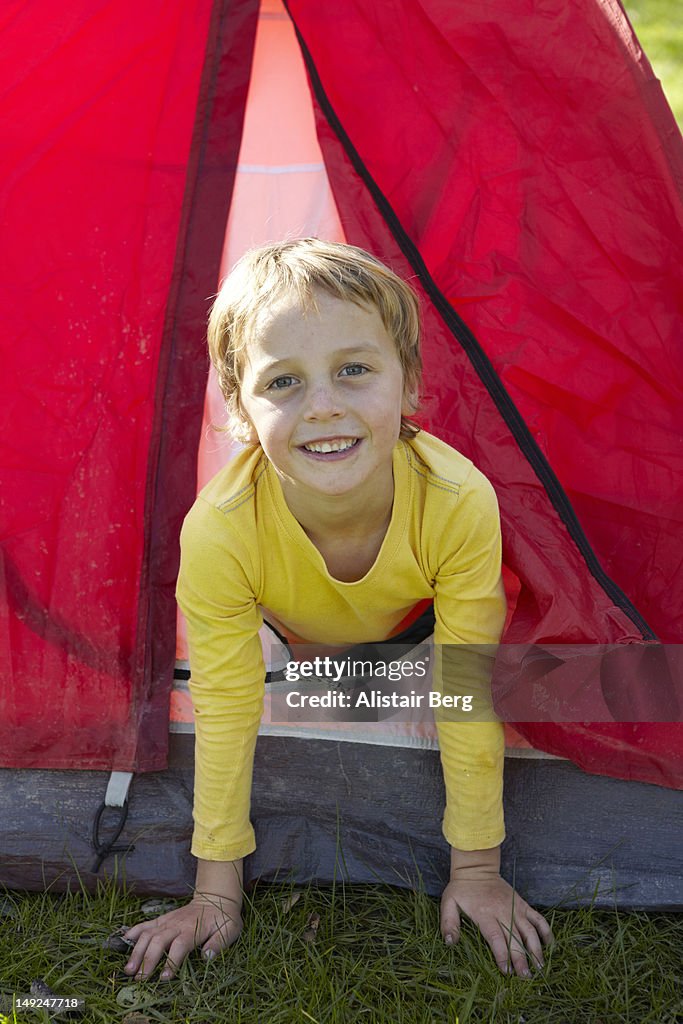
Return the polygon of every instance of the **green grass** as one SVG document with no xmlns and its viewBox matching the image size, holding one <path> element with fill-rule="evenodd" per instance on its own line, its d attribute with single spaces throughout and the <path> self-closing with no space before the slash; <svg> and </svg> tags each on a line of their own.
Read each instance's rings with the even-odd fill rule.
<svg viewBox="0 0 683 1024">
<path fill-rule="evenodd" d="M 317 1024 L 435 1024 L 618 1024 L 675 1024 L 683 1019 L 680 954 L 683 947 L 683 916 L 584 909 L 547 911 L 557 941 L 546 954 L 546 967 L 530 981 L 500 975 L 479 933 L 466 922 L 460 944 L 446 948 L 438 931 L 438 902 L 426 896 L 379 886 L 304 889 L 296 905 L 287 912 L 282 906 L 291 889 L 263 886 L 249 897 L 244 932 L 238 943 L 211 964 L 193 955 L 173 982 L 150 981 L 136 984 L 122 972 L 125 956 L 102 948 L 103 941 L 119 926 L 141 919 L 140 900 L 104 884 L 95 896 L 79 893 L 60 898 L 45 894 L 8 894 L 0 911 L 4 940 L 0 949 L 0 1012 L 10 1015 L 12 992 L 27 994 L 32 980 L 42 977 L 58 996 L 82 996 L 88 1001 L 82 1023 L 213 1022 L 313 1022 Z M 314 943 L 303 939 L 311 912 L 320 915 L 320 926 Z M 17 1013 L 17 1024 L 48 1020 L 47 1013 Z"/>
<path fill-rule="evenodd" d="M 665 94 L 679 125 L 683 124 L 683 18 L 680 3 L 669 0 L 625 0 L 624 6 L 642 47 L 663 87 Z"/>
</svg>

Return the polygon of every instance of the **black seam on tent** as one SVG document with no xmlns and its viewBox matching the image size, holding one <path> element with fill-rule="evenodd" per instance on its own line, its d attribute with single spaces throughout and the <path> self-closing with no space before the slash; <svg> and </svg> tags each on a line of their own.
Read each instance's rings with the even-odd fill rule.
<svg viewBox="0 0 683 1024">
<path fill-rule="evenodd" d="M 204 338 L 208 296 L 215 288 L 239 149 L 238 139 L 228 160 L 221 148 L 226 132 L 216 131 L 215 110 L 220 97 L 219 84 L 220 67 L 237 42 L 250 57 L 245 82 L 249 80 L 259 0 L 213 0 L 195 111 L 178 232 L 157 371 L 152 432 L 145 483 L 144 541 L 133 666 L 134 679 L 142 676 L 147 701 L 160 690 L 159 679 L 170 689 L 175 658 L 171 649 L 169 657 L 164 635 L 166 620 L 154 587 L 162 589 L 154 575 L 156 551 L 173 547 L 173 556 L 177 561 L 179 525 L 197 493 L 188 491 L 189 483 L 173 490 L 175 505 L 172 518 L 163 495 L 171 460 L 165 428 L 169 414 L 169 398 L 178 355 L 188 345 L 180 340 L 181 332 L 187 332 L 187 291 L 194 289 L 201 307 L 202 329 L 200 337 Z M 198 260 L 198 211 L 208 196 L 220 205 L 222 221 L 215 216 L 211 239 L 203 236 Z M 196 423 L 195 452 L 198 446 L 203 399 L 190 409 Z M 203 376 L 201 395 L 205 393 L 205 370 L 209 366 L 204 356 L 204 364 L 196 363 L 196 371 Z M 188 265 L 193 276 L 206 287 L 188 280 Z M 163 515 L 157 523 L 156 514 L 162 507 Z M 244 106 L 241 111 L 240 134 L 243 126 Z M 167 737 L 167 714 L 162 737 Z M 140 699 L 134 686 L 133 701 Z M 183 500 L 184 508 L 179 514 L 179 500 Z M 132 702 L 133 719 L 137 712 Z"/>
<path fill-rule="evenodd" d="M 590 572 L 615 605 L 620 608 L 637 627 L 645 640 L 656 641 L 657 636 L 623 591 L 604 571 L 586 536 L 559 480 L 531 434 L 524 420 L 504 386 L 488 357 L 472 332 L 456 312 L 433 280 L 418 249 L 408 235 L 388 200 L 372 177 L 341 123 L 327 96 L 311 54 L 291 13 L 288 2 L 283 1 L 294 26 L 315 95 L 327 119 L 345 150 L 354 168 L 367 187 L 378 209 L 444 322 L 461 346 L 488 392 L 522 452 L 544 488 L 552 504 L 584 559 Z"/>
<path fill-rule="evenodd" d="M 163 463 L 163 428 L 167 410 L 167 396 L 173 358 L 177 345 L 177 324 L 176 313 L 179 306 L 183 273 L 187 260 L 188 239 L 192 210 L 195 203 L 199 170 L 205 155 L 208 121 L 206 111 L 215 92 L 218 43 L 225 12 L 223 0 L 215 0 L 212 7 L 191 140 L 187 171 L 169 290 L 166 303 L 165 316 L 155 384 L 154 411 L 145 482 L 144 536 L 132 670 L 135 679 L 141 674 L 145 686 L 149 687 L 155 675 L 153 638 L 155 613 L 151 590 L 153 552 L 156 526 L 154 518 L 165 467 Z M 133 686 L 130 714 L 134 721 L 137 715 L 138 690 Z"/>
</svg>

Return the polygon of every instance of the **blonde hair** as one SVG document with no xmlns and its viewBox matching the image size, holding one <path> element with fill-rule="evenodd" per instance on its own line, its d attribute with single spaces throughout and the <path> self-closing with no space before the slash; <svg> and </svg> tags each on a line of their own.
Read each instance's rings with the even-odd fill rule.
<svg viewBox="0 0 683 1024">
<path fill-rule="evenodd" d="M 239 391 L 246 350 L 260 313 L 286 295 L 296 294 L 303 310 L 316 308 L 314 290 L 318 289 L 340 299 L 376 309 L 388 334 L 394 341 L 402 368 L 406 392 L 417 397 L 421 380 L 420 323 L 418 298 L 412 288 L 375 257 L 355 246 L 309 238 L 271 244 L 249 251 L 238 261 L 220 289 L 211 309 L 208 326 L 209 352 L 228 411 L 228 429 L 240 441 L 253 444 L 253 438 L 240 408 Z M 421 429 L 407 417 L 402 415 L 400 437 L 412 437 Z"/>
</svg>

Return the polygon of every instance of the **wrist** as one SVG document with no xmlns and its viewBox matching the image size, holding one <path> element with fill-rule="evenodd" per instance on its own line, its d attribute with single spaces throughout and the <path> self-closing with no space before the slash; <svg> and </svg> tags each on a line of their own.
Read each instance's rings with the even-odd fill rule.
<svg viewBox="0 0 683 1024">
<path fill-rule="evenodd" d="M 195 889 L 191 902 L 196 905 L 206 906 L 219 911 L 229 917 L 237 917 L 241 914 L 242 904 L 242 895 L 241 890 L 238 894 L 214 893 Z"/>
<path fill-rule="evenodd" d="M 500 846 L 488 849 L 465 851 L 451 847 L 450 880 L 486 880 L 500 876 Z"/>
<path fill-rule="evenodd" d="M 243 877 L 243 863 L 241 859 L 237 861 L 198 861 L 195 887 L 192 900 L 203 904 L 221 908 L 226 913 L 240 913 L 243 895 L 242 887 Z"/>
</svg>

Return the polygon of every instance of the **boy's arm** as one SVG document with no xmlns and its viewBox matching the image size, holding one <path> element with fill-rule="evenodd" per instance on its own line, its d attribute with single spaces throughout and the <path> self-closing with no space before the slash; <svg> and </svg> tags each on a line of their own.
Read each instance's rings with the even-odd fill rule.
<svg viewBox="0 0 683 1024">
<path fill-rule="evenodd" d="M 191 902 L 154 920 L 136 925 L 125 934 L 135 945 L 124 970 L 138 978 L 148 978 L 166 953 L 162 979 L 170 979 L 190 951 L 197 945 L 208 959 L 236 940 L 241 931 L 242 879 L 242 857 L 256 848 L 249 816 L 253 755 L 262 709 L 264 682 L 264 669 L 258 632 L 261 622 L 255 599 L 254 569 L 248 552 L 226 528 L 225 521 L 217 510 L 198 501 L 185 521 L 181 538 L 182 556 L 177 595 L 187 623 L 192 675 L 191 687 L 195 716 L 195 764 L 193 852 L 198 859 L 195 891 Z"/>
<path fill-rule="evenodd" d="M 444 671 L 440 683 L 443 693 L 473 694 L 480 720 L 467 721 L 467 714 L 436 720 L 447 795 L 444 833 L 451 846 L 451 874 L 441 902 L 441 931 L 447 943 L 457 942 L 460 932 L 460 912 L 464 912 L 480 929 L 502 971 L 514 970 L 519 976 L 528 976 L 527 951 L 536 967 L 543 964 L 542 945 L 553 940 L 549 924 L 518 895 L 500 875 L 500 844 L 504 837 L 503 802 L 504 729 L 491 710 L 490 675 L 492 649 L 500 640 L 507 607 L 501 577 L 501 540 L 497 502 L 492 486 L 474 468 L 461 491 L 450 529 L 441 537 L 445 549 L 435 587 L 437 662 Z"/>
<path fill-rule="evenodd" d="M 193 702 L 195 723 L 195 762 L 193 854 L 204 861 L 235 861 L 255 850 L 255 838 L 249 818 L 254 749 L 263 708 L 265 670 L 258 631 L 262 623 L 255 596 L 258 568 L 251 562 L 257 555 L 243 539 L 227 528 L 225 518 L 216 508 L 198 503 L 186 519 L 181 536 L 181 565 L 176 596 L 186 619 L 191 671 L 190 690 Z"/>
<path fill-rule="evenodd" d="M 450 845 L 464 851 L 497 848 L 505 837 L 502 796 L 504 753 L 504 728 L 490 708 L 491 654 L 499 641 L 505 620 L 506 602 L 501 576 L 501 539 L 497 500 L 492 486 L 473 466 L 461 487 L 457 503 L 441 526 L 434 600 L 437 686 L 445 694 L 474 695 L 473 713 L 443 711 L 435 714 L 447 797 L 443 831 Z"/>
</svg>

